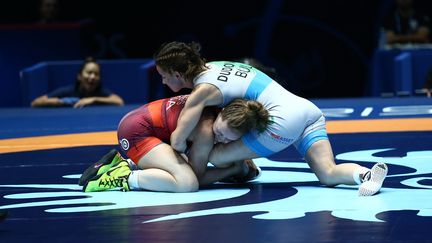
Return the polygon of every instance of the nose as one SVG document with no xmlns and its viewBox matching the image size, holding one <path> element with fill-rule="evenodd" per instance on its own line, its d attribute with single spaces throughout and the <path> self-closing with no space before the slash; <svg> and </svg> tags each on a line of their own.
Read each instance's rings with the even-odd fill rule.
<svg viewBox="0 0 432 243">
<path fill-rule="evenodd" d="M 94 74 L 90 74 L 89 79 L 91 81 L 95 81 L 96 79 L 96 75 Z"/>
</svg>

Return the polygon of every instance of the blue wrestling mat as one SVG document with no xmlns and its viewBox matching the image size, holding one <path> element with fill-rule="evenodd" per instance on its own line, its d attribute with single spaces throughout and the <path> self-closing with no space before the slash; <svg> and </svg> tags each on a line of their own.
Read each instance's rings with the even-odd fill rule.
<svg viewBox="0 0 432 243">
<path fill-rule="evenodd" d="M 381 160 L 389 165 L 389 174 L 380 193 L 371 197 L 359 197 L 356 186 L 340 186 L 333 188 L 322 186 L 306 164 L 294 149 L 290 148 L 267 159 L 262 158 L 254 160 L 263 170 L 262 177 L 247 184 L 214 184 L 193 193 L 168 193 L 144 191 L 83 193 L 77 183 L 81 172 L 116 145 L 115 129 L 122 116 L 138 106 L 112 107 L 90 107 L 82 109 L 61 108 L 55 109 L 1 109 L 0 130 L 0 211 L 7 212 L 9 217 L 0 221 L 0 242 L 207 242 L 380 242 L 432 242 L 432 99 L 422 98 L 396 98 L 388 99 L 333 99 L 312 101 L 323 110 L 327 117 L 329 136 L 338 163 L 353 162 L 369 167 Z"/>
</svg>

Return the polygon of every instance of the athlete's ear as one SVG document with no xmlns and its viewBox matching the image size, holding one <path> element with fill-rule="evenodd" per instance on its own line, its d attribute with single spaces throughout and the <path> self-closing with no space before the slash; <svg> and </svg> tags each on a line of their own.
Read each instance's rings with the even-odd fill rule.
<svg viewBox="0 0 432 243">
<path fill-rule="evenodd" d="M 173 73 L 176 78 L 179 78 L 183 76 L 177 71 L 176 71 Z"/>
<path fill-rule="evenodd" d="M 175 73 L 174 71 L 174 75 L 177 79 L 181 80 L 179 79 L 184 80 L 185 80 L 185 78 L 183 74 L 176 71 Z"/>
</svg>

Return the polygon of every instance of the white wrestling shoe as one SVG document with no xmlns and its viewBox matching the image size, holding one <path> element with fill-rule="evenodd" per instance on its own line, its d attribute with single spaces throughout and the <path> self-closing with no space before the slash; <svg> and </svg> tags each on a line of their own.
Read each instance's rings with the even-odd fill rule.
<svg viewBox="0 0 432 243">
<path fill-rule="evenodd" d="M 358 192 L 359 190 L 359 196 L 371 196 L 375 194 L 379 191 L 382 186 L 384 180 L 387 175 L 388 171 L 388 167 L 385 163 L 379 162 L 374 165 L 363 177 L 363 182 L 360 186 Z"/>
</svg>

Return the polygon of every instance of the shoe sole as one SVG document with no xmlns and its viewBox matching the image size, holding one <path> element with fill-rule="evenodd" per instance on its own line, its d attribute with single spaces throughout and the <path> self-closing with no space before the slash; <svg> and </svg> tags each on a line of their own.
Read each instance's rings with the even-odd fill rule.
<svg viewBox="0 0 432 243">
<path fill-rule="evenodd" d="M 388 168 L 386 164 L 381 162 L 374 165 L 371 170 L 371 179 L 361 184 L 359 188 L 359 196 L 371 196 L 375 194 L 381 189 L 383 182 L 386 177 L 388 172 Z"/>
<path fill-rule="evenodd" d="M 78 183 L 80 186 L 84 186 L 89 180 L 96 176 L 98 171 L 102 166 L 110 164 L 115 156 L 118 152 L 116 149 L 113 149 L 103 156 L 100 160 L 93 164 L 84 171 L 80 178 Z"/>
</svg>

